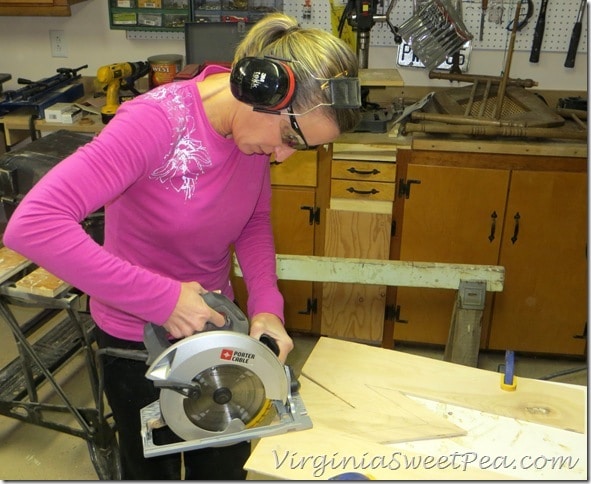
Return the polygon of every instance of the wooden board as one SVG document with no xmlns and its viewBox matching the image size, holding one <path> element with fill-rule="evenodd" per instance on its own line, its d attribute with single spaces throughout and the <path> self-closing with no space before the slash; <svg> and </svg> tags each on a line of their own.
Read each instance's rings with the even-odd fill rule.
<svg viewBox="0 0 591 484">
<path fill-rule="evenodd" d="M 0 250 L 0 282 L 3 282 L 31 264 L 31 261 L 14 251 L 6 247 L 2 247 Z"/>
<path fill-rule="evenodd" d="M 503 290 L 505 272 L 502 266 L 407 261 L 316 256 L 305 256 L 286 254 L 277 254 L 277 277 L 282 280 L 294 280 L 324 282 L 357 283 L 375 285 L 458 289 L 461 280 L 471 280 L 486 281 L 486 290 L 498 292 Z M 234 275 L 243 276 L 236 256 L 233 260 Z"/>
<path fill-rule="evenodd" d="M 70 287 L 67 283 L 42 268 L 38 268 L 29 274 L 15 283 L 16 288 L 26 293 L 50 297 L 55 297 Z"/>
<path fill-rule="evenodd" d="M 403 80 L 397 69 L 359 69 L 360 86 L 389 87 L 400 87 L 404 86 Z"/>
<path fill-rule="evenodd" d="M 500 374 L 370 346 L 321 337 L 302 370 L 301 395 L 314 424 L 312 429 L 265 438 L 258 442 L 245 466 L 253 479 L 263 475 L 266 479 L 326 480 L 344 472 L 359 472 L 381 480 L 478 480 L 526 478 L 585 479 L 587 467 L 585 439 L 586 387 L 519 378 L 516 392 L 506 392 L 500 389 Z M 464 435 L 443 437 L 430 434 L 429 422 L 440 423 L 442 418 L 468 431 Z M 567 467 L 562 469 L 553 464 L 563 457 Z M 391 443 L 393 438 L 407 439 L 403 434 L 409 435 L 408 440 Z M 402 398 L 403 394 L 424 396 Z M 389 418 L 398 411 L 399 418 Z M 436 405 L 425 405 L 426 400 Z M 424 438 L 415 437 L 423 432 Z"/>
<path fill-rule="evenodd" d="M 517 389 L 513 393 L 500 389 L 501 374 L 494 372 L 404 353 L 397 351 L 327 338 L 320 338 L 302 371 L 324 387 L 338 395 L 349 393 L 351 388 L 372 386 L 394 390 L 409 394 L 514 418 L 580 433 L 586 432 L 586 388 L 577 386 L 517 377 Z"/>
</svg>

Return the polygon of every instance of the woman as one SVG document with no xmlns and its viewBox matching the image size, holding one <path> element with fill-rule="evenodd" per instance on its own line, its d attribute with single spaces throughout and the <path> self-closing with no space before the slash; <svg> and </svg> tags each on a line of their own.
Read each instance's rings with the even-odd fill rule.
<svg viewBox="0 0 591 484">
<path fill-rule="evenodd" d="M 122 104 L 114 117 L 96 138 L 57 165 L 30 191 L 9 220 L 3 243 L 89 295 L 91 311 L 97 326 L 98 346 L 143 349 L 143 328 L 148 321 L 163 326 L 174 340 L 201 331 L 207 321 L 222 327 L 224 317 L 207 305 L 199 294 L 216 290 L 233 299 L 230 282 L 231 246 L 235 249 L 247 286 L 251 337 L 258 338 L 265 333 L 276 340 L 283 363 L 294 345 L 283 326 L 283 299 L 277 288 L 274 245 L 270 221 L 269 155 L 282 162 L 297 149 L 328 143 L 357 124 L 360 112 L 356 106 L 341 107 L 333 100 L 342 89 L 331 81 L 355 78 L 358 69 L 355 54 L 341 41 L 325 31 L 299 28 L 295 20 L 282 14 L 271 14 L 253 26 L 236 51 L 234 65 L 245 69 L 231 71 L 219 66 L 209 66 L 194 79 L 166 84 Z M 105 358 L 105 390 L 118 430 L 123 479 L 180 479 L 181 455 L 174 454 L 144 459 L 140 432 L 139 409 L 158 399 L 158 392 L 145 377 L 146 364 L 122 358 Z M 183 458 L 185 479 L 244 479 L 243 465 L 251 450 L 249 441 L 237 445 L 186 452 Z M 282 66 L 293 76 L 289 96 L 274 107 L 255 92 L 266 75 L 251 67 L 261 61 Z M 105 208 L 104 246 L 97 245 L 82 229 L 79 222 L 101 207 Z M 349 86 L 344 98 L 356 95 Z"/>
</svg>

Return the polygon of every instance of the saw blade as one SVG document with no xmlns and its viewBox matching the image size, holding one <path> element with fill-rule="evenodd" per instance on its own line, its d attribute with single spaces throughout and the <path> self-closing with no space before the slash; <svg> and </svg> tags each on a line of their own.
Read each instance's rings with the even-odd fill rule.
<svg viewBox="0 0 591 484">
<path fill-rule="evenodd" d="M 268 347 L 250 336 L 229 331 L 218 330 L 191 336 L 172 345 L 158 356 L 147 371 L 146 376 L 161 388 L 159 400 L 161 417 L 175 434 L 187 441 L 235 433 L 257 425 L 271 413 L 266 410 L 273 407 L 272 402 L 286 402 L 288 397 L 289 381 L 283 365 Z"/>
<path fill-rule="evenodd" d="M 189 420 L 203 429 L 211 431 L 224 431 L 233 419 L 240 419 L 245 425 L 249 425 L 260 413 L 266 406 L 265 390 L 260 378 L 248 369 L 234 365 L 223 365 L 207 369 L 196 376 L 194 380 L 200 387 L 200 396 L 184 398 L 183 408 Z"/>
</svg>

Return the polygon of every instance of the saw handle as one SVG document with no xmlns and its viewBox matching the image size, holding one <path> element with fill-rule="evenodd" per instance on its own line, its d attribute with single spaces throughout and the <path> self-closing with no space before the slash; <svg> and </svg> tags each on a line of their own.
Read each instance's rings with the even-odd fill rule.
<svg viewBox="0 0 591 484">
<path fill-rule="evenodd" d="M 237 305 L 224 295 L 220 293 L 210 291 L 201 295 L 205 302 L 213 309 L 225 315 L 226 317 L 226 324 L 222 327 L 218 327 L 210 322 L 207 322 L 203 331 L 216 330 L 231 330 L 245 334 L 249 334 L 249 323 L 247 318 Z"/>
<path fill-rule="evenodd" d="M 301 385 L 296 376 L 293 369 L 290 365 L 284 365 L 288 373 L 289 373 L 290 387 L 292 393 L 297 393 L 299 390 Z M 259 340 L 271 349 L 276 356 L 279 356 L 280 351 L 278 346 L 276 340 L 266 334 L 262 334 Z"/>
<path fill-rule="evenodd" d="M 151 323 L 149 323 L 144 326 L 144 344 L 148 352 L 148 355 L 146 363 L 148 366 L 152 364 L 159 355 L 172 345 L 168 338 L 168 333 L 164 327 Z"/>
<path fill-rule="evenodd" d="M 271 349 L 272 352 L 277 356 L 279 356 L 280 351 L 278 346 L 276 340 L 266 334 L 263 334 L 259 339 L 261 342 Z"/>
</svg>

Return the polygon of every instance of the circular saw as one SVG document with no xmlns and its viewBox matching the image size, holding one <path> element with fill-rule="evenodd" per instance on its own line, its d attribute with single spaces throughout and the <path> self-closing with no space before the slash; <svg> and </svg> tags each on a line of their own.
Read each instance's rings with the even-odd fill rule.
<svg viewBox="0 0 591 484">
<path fill-rule="evenodd" d="M 267 337 L 257 340 L 248 335 L 248 320 L 236 305 L 223 295 L 210 292 L 203 295 L 206 303 L 226 317 L 226 325 L 220 329 L 208 322 L 204 331 L 183 339 L 172 345 L 167 341 L 164 329 L 152 324 L 146 327 L 144 338 L 149 355 L 147 377 L 161 390 L 159 399 L 141 410 L 142 436 L 145 456 L 149 457 L 207 447 L 226 446 L 247 440 L 313 427 L 298 391 L 298 386 L 290 367 L 283 365 L 277 357 L 278 350 L 274 341 Z M 156 436 L 158 429 L 168 426 L 179 438 L 179 442 L 158 445 Z"/>
</svg>

